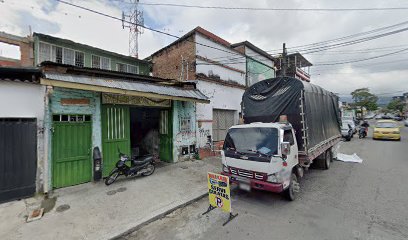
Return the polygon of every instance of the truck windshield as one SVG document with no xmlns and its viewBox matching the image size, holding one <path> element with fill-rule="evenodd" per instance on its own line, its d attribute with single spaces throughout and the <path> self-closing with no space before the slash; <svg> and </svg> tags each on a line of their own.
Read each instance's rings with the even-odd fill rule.
<svg viewBox="0 0 408 240">
<path fill-rule="evenodd" d="M 233 128 L 228 131 L 225 141 L 224 146 L 224 150 L 228 150 L 246 154 L 255 153 L 271 156 L 272 155 L 277 154 L 278 148 L 278 130 L 275 128 L 262 128 Z"/>
</svg>

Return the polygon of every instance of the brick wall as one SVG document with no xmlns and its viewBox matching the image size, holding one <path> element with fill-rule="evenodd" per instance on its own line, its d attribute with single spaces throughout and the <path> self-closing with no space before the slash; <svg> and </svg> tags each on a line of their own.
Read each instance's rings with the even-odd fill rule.
<svg viewBox="0 0 408 240">
<path fill-rule="evenodd" d="M 22 37 L 9 34 L 2 32 L 0 32 L 0 42 L 12 45 L 18 46 L 20 49 L 20 57 L 19 61 L 16 66 L 29 67 L 35 66 L 34 65 L 33 42 L 28 38 L 30 37 Z"/>
<path fill-rule="evenodd" d="M 152 60 L 153 62 L 153 76 L 168 79 L 173 79 L 180 80 L 180 76 L 182 69 L 182 56 L 185 61 L 184 66 L 184 75 L 182 80 L 190 80 L 195 80 L 195 60 L 196 56 L 195 51 L 194 34 L 186 39 L 172 45 L 153 56 Z M 188 63 L 188 79 L 187 78 L 187 61 Z"/>
</svg>

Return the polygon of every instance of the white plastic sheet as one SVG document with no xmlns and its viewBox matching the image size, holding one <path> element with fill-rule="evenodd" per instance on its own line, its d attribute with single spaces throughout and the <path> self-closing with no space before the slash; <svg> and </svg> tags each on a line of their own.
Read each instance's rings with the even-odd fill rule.
<svg viewBox="0 0 408 240">
<path fill-rule="evenodd" d="M 364 161 L 355 153 L 351 155 L 344 154 L 340 153 L 337 153 L 337 160 L 345 162 L 352 162 L 357 163 L 361 163 Z"/>
</svg>

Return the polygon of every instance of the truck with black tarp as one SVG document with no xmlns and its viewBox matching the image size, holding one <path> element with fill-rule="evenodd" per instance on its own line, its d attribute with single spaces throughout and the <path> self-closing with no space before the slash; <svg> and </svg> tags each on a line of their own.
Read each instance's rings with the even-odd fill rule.
<svg viewBox="0 0 408 240">
<path fill-rule="evenodd" d="M 341 123 L 340 110 L 338 104 L 338 96 L 316 85 L 290 77 L 280 77 L 261 81 L 253 85 L 244 92 L 242 100 L 244 124 L 231 127 L 228 132 L 225 140 L 222 153 L 223 169 L 223 174 L 231 177 L 232 182 L 237 182 L 242 189 L 248 190 L 252 188 L 276 192 L 283 192 L 292 201 L 295 197 L 295 193 L 299 191 L 298 179 L 303 176 L 303 169 L 307 168 L 313 163 L 325 169 L 329 169 L 332 159 L 336 156 L 335 145 L 341 140 Z"/>
</svg>

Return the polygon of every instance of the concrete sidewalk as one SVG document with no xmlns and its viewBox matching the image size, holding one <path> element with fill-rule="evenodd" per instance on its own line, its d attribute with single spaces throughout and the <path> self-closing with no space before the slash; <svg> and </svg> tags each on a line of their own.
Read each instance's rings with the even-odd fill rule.
<svg viewBox="0 0 408 240">
<path fill-rule="evenodd" d="M 204 160 L 189 161 L 173 164 L 157 169 L 153 175 L 147 177 L 125 178 L 120 178 L 113 185 L 105 186 L 103 182 L 82 184 L 77 186 L 56 190 L 51 197 L 56 197 L 56 206 L 39 220 L 28 223 L 25 222 L 25 217 L 28 213 L 28 209 L 39 205 L 39 200 L 34 198 L 7 203 L 0 205 L 0 235 L 2 240 L 12 239 L 108 239 L 116 237 L 170 211 L 202 196 L 207 193 L 206 175 L 208 171 L 218 172 L 221 170 L 219 158 L 211 158 Z"/>
</svg>

